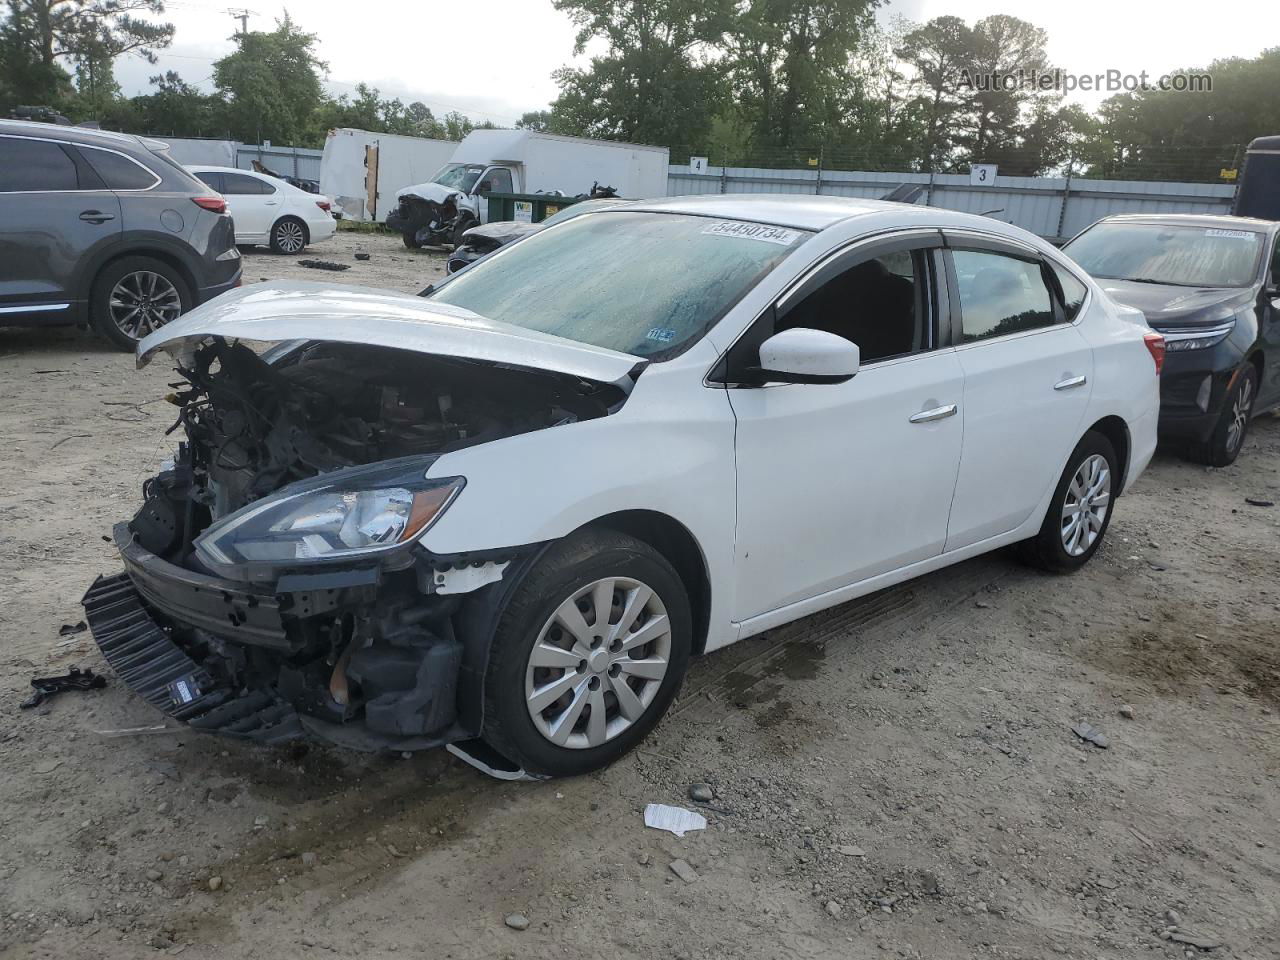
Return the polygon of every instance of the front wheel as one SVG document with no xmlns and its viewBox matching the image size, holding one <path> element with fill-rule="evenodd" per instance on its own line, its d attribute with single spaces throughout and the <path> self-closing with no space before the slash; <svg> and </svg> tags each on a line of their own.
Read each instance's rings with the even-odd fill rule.
<svg viewBox="0 0 1280 960">
<path fill-rule="evenodd" d="M 687 592 L 671 564 L 647 544 L 612 530 L 582 531 L 552 548 L 516 590 L 495 631 L 485 683 L 484 738 L 497 750 L 534 775 L 569 776 L 594 771 L 618 759 L 643 739 L 667 710 L 683 680 L 691 650 L 692 622 Z"/>
<path fill-rule="evenodd" d="M 1257 375 L 1255 367 L 1247 362 L 1240 370 L 1228 395 L 1218 422 L 1208 440 L 1191 445 L 1188 452 L 1190 457 L 1197 462 L 1216 467 L 1225 467 L 1234 462 L 1243 447 L 1256 395 Z"/>
<path fill-rule="evenodd" d="M 1089 431 L 1073 451 L 1049 505 L 1039 534 L 1020 545 L 1023 558 L 1031 564 L 1053 572 L 1071 572 L 1083 566 L 1097 550 L 1109 525 L 1115 497 L 1119 494 L 1117 455 L 1109 439 L 1101 433 Z"/>
</svg>

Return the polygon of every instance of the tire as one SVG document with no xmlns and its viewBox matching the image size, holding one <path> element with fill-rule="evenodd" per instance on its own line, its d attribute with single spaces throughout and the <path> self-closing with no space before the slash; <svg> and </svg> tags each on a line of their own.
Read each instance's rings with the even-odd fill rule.
<svg viewBox="0 0 1280 960">
<path fill-rule="evenodd" d="M 463 244 L 462 235 L 471 228 L 479 225 L 479 221 L 471 216 L 460 220 L 455 226 L 451 236 L 453 247 L 456 249 Z"/>
<path fill-rule="evenodd" d="M 492 747 L 534 775 L 573 776 L 600 769 L 624 755 L 650 732 L 674 699 L 686 671 L 692 643 L 692 620 L 687 592 L 671 564 L 651 547 L 626 535 L 604 529 L 583 531 L 554 546 L 516 589 L 495 630 L 484 687 L 484 738 Z M 607 591 L 612 616 L 606 630 L 623 630 L 611 643 L 609 632 L 594 633 L 597 591 Z M 620 649 L 620 641 L 645 634 L 632 649 Z M 623 688 L 629 692 L 626 709 L 618 694 Z M 543 665 L 532 663 L 536 645 Z M 573 631 L 566 627 L 578 610 Z M 543 696 L 533 705 L 529 704 L 540 690 Z"/>
<path fill-rule="evenodd" d="M 1231 391 L 1225 400 L 1219 420 L 1207 441 L 1191 444 L 1187 451 L 1189 458 L 1197 462 L 1214 467 L 1225 467 L 1234 462 L 1243 448 L 1257 393 L 1257 372 L 1252 363 L 1246 362 L 1238 373 Z"/>
<path fill-rule="evenodd" d="M 276 221 L 272 228 L 270 236 L 270 247 L 276 254 L 296 255 L 302 252 L 309 242 L 309 232 L 304 222 L 296 217 L 286 216 Z"/>
<path fill-rule="evenodd" d="M 416 233 L 405 232 L 407 233 L 402 233 L 402 239 L 405 247 L 411 249 L 421 249 L 422 245 L 416 241 Z"/>
<path fill-rule="evenodd" d="M 1073 572 L 1086 564 L 1100 546 L 1109 524 L 1118 490 L 1118 459 L 1113 446 L 1107 437 L 1095 431 L 1088 431 L 1072 453 L 1056 487 L 1038 535 L 1019 545 L 1022 558 L 1032 565 L 1051 572 Z M 1086 490 L 1097 489 L 1102 495 L 1092 494 L 1081 507 L 1079 492 L 1082 487 Z M 1074 522 L 1066 515 L 1074 505 Z M 1105 476 L 1095 470 L 1105 469 Z"/>
<path fill-rule="evenodd" d="M 90 293 L 90 320 L 94 328 L 120 350 L 132 352 L 141 338 L 189 310 L 195 302 L 187 282 L 177 270 L 165 262 L 147 256 L 129 256 L 108 264 L 95 279 Z"/>
</svg>

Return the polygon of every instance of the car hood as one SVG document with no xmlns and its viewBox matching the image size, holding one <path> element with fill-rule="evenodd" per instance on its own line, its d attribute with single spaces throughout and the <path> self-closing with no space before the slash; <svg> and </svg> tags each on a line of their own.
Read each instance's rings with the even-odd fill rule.
<svg viewBox="0 0 1280 960">
<path fill-rule="evenodd" d="M 464 242 L 472 238 L 492 240 L 500 244 L 506 244 L 543 229 L 543 224 L 517 221 L 499 221 L 485 224 L 468 229 L 463 235 Z"/>
<path fill-rule="evenodd" d="M 1096 279 L 1100 287 L 1117 302 L 1141 310 L 1152 327 L 1198 326 L 1228 319 L 1254 302 L 1254 291 L 1250 288 L 1195 287 L 1176 285 L 1142 283 L 1111 279 Z"/>
<path fill-rule="evenodd" d="M 137 347 L 137 364 L 144 367 L 159 349 L 177 355 L 208 337 L 275 343 L 287 341 L 327 341 L 373 345 L 546 371 L 603 383 L 622 384 L 646 359 L 488 319 L 461 308 L 388 290 L 313 282 L 285 281 L 248 285 L 219 296 L 145 337 Z"/>
<path fill-rule="evenodd" d="M 449 188 L 435 182 L 425 182 L 404 187 L 396 192 L 397 199 L 407 196 L 411 196 L 437 203 L 443 203 L 451 197 L 457 195 L 462 195 L 462 191 L 453 188 Z"/>
</svg>

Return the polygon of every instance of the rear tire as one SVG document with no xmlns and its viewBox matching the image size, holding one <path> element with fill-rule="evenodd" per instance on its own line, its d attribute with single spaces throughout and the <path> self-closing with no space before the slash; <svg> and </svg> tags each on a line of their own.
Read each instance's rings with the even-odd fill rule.
<svg viewBox="0 0 1280 960">
<path fill-rule="evenodd" d="M 287 255 L 296 255 L 302 252 L 309 242 L 309 233 L 304 222 L 296 217 L 288 216 L 280 219 L 273 225 L 270 236 L 270 246 L 274 253 Z"/>
<path fill-rule="evenodd" d="M 1030 564 L 1051 572 L 1073 572 L 1086 564 L 1100 546 L 1110 521 L 1115 499 L 1119 492 L 1118 458 L 1110 441 L 1104 434 L 1088 431 L 1072 453 L 1051 499 L 1039 533 L 1019 546 L 1020 556 Z"/>
<path fill-rule="evenodd" d="M 405 247 L 411 249 L 421 249 L 422 245 L 416 241 L 416 233 L 402 233 L 402 239 Z"/>
<path fill-rule="evenodd" d="M 189 285 L 181 274 L 167 263 L 147 256 L 128 256 L 109 264 L 96 277 L 90 293 L 90 321 L 94 328 L 121 351 L 132 352 L 143 337 L 186 312 L 195 304 Z"/>
<path fill-rule="evenodd" d="M 1257 392 L 1257 369 L 1247 361 L 1238 374 L 1234 386 L 1224 402 L 1220 418 L 1208 440 L 1190 445 L 1187 450 L 1188 457 L 1196 462 L 1215 467 L 1225 467 L 1234 462 L 1243 448 Z"/>
<path fill-rule="evenodd" d="M 677 694 L 686 671 L 692 643 L 692 621 L 687 593 L 672 565 L 649 545 L 616 531 L 585 530 L 552 547 L 517 588 L 495 630 L 484 687 L 484 739 L 499 752 L 534 775 L 574 776 L 602 768 L 627 753 L 652 730 Z M 603 622 L 595 613 L 606 604 Z"/>
</svg>

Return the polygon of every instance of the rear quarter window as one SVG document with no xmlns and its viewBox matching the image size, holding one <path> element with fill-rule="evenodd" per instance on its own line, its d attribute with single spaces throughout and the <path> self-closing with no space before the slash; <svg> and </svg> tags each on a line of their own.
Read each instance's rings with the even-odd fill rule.
<svg viewBox="0 0 1280 960">
<path fill-rule="evenodd" d="M 80 149 L 82 154 L 102 179 L 108 188 L 114 190 L 144 190 L 154 186 L 160 179 L 154 172 L 122 154 L 81 145 Z"/>
<path fill-rule="evenodd" d="M 1087 286 L 1063 267 L 1050 261 L 1050 265 L 1061 289 L 1064 317 L 1067 322 L 1073 321 L 1080 312 L 1087 294 Z"/>
</svg>

